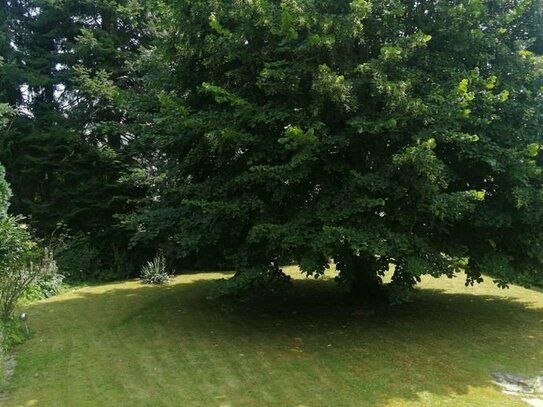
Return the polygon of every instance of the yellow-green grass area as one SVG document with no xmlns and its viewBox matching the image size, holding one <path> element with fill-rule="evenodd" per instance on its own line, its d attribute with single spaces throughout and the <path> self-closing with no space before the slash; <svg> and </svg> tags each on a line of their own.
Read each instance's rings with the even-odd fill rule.
<svg viewBox="0 0 543 407">
<path fill-rule="evenodd" d="M 287 271 L 295 277 L 294 287 L 288 298 L 280 302 L 266 302 L 227 312 L 205 298 L 213 281 L 226 275 L 218 273 L 179 275 L 168 286 L 150 287 L 131 281 L 84 288 L 26 306 L 32 338 L 16 349 L 18 364 L 9 389 L 6 406 L 72 407 L 85 406 L 214 406 L 219 407 L 270 406 L 291 407 L 345 406 L 524 406 L 518 397 L 503 394 L 491 381 L 490 372 L 497 371 L 534 375 L 543 373 L 543 293 L 518 287 L 502 290 L 489 283 L 466 288 L 462 279 L 423 279 L 418 300 L 405 305 L 379 310 L 375 314 L 346 305 L 338 288 L 331 280 L 306 280 L 292 267 Z"/>
</svg>

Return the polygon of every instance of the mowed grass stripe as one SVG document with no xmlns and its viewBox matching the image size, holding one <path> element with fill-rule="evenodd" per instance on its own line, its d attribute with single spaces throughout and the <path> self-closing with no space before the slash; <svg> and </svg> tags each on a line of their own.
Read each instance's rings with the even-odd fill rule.
<svg viewBox="0 0 543 407">
<path fill-rule="evenodd" d="M 464 289 L 462 280 L 424 279 L 419 300 L 413 303 L 367 315 L 342 303 L 340 293 L 332 281 L 300 281 L 296 269 L 288 271 L 297 279 L 291 297 L 273 304 L 254 304 L 244 309 L 226 312 L 205 298 L 213 280 L 224 275 L 216 273 L 177 276 L 171 286 L 148 287 L 134 281 L 85 288 L 34 304 L 25 309 L 29 314 L 33 338 L 18 348 L 18 363 L 7 406 L 75 407 L 82 406 L 207 406 L 228 407 L 290 406 L 294 407 L 341 406 L 524 406 L 518 398 L 502 394 L 491 382 L 489 372 L 498 370 L 535 375 L 543 370 L 543 296 L 541 292 L 514 287 L 506 292 L 486 283 L 479 287 Z"/>
</svg>

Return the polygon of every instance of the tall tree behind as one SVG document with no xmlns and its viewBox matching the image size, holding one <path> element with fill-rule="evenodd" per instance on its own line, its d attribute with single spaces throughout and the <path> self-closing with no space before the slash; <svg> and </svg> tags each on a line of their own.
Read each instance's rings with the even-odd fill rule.
<svg viewBox="0 0 543 407">
<path fill-rule="evenodd" d="M 17 104 L 19 113 L 8 130 L 4 131 L 0 139 L 0 159 L 5 163 L 14 194 L 12 211 L 27 215 L 40 234 L 50 234 L 61 221 L 77 238 L 72 242 L 71 251 L 94 253 L 82 275 L 72 275 L 77 278 L 87 278 L 89 273 L 101 278 L 125 276 L 132 271 L 126 236 L 118 227 L 115 215 L 128 209 L 130 199 L 141 193 L 129 184 L 121 184 L 119 180 L 130 165 L 132 159 L 129 150 L 130 135 L 123 134 L 119 124 L 123 121 L 122 92 L 130 88 L 129 61 L 145 41 L 145 2 L 12 0 L 4 5 L 7 43 L 8 63 L 14 68 L 7 87 L 10 93 L 2 96 L 5 101 Z M 71 253 L 72 258 L 77 258 L 79 253 Z"/>
</svg>

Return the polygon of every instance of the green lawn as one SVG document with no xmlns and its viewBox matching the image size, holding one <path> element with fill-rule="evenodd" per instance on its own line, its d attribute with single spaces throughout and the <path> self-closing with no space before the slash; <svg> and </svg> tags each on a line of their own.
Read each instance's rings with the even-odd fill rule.
<svg viewBox="0 0 543 407">
<path fill-rule="evenodd" d="M 533 375 L 543 373 L 543 293 L 515 287 L 503 291 L 490 284 L 465 289 L 462 279 L 424 279 L 419 301 L 368 315 L 343 305 L 332 281 L 296 281 L 293 295 L 298 301 L 286 301 L 274 307 L 254 306 L 249 310 L 225 313 L 206 300 L 205 296 L 213 280 L 223 275 L 215 273 L 177 276 L 170 286 L 149 287 L 133 281 L 84 288 L 25 307 L 33 337 L 17 349 L 18 363 L 6 406 L 72 407 L 85 406 L 209 406 L 226 407 L 263 406 L 298 407 L 335 406 L 524 406 L 517 397 L 504 395 L 491 383 L 489 373 L 496 370 Z"/>
</svg>

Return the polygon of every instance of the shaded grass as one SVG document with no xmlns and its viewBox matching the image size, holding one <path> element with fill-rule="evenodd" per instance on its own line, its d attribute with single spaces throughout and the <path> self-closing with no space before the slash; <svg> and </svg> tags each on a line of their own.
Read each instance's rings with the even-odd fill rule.
<svg viewBox="0 0 543 407">
<path fill-rule="evenodd" d="M 33 338 L 18 349 L 18 363 L 7 406 L 231 406 L 495 406 L 522 406 L 520 399 L 502 394 L 491 382 L 489 372 L 497 370 L 534 375 L 543 371 L 543 293 L 516 287 L 503 291 L 490 284 L 465 289 L 461 280 L 425 279 L 416 303 L 379 311 L 374 315 L 354 310 L 342 302 L 342 295 L 331 281 L 298 280 L 288 299 L 277 303 L 261 302 L 227 314 L 204 298 L 213 280 L 224 275 L 216 273 L 177 276 L 171 286 L 149 287 L 133 281 L 85 288 L 27 306 Z"/>
</svg>

